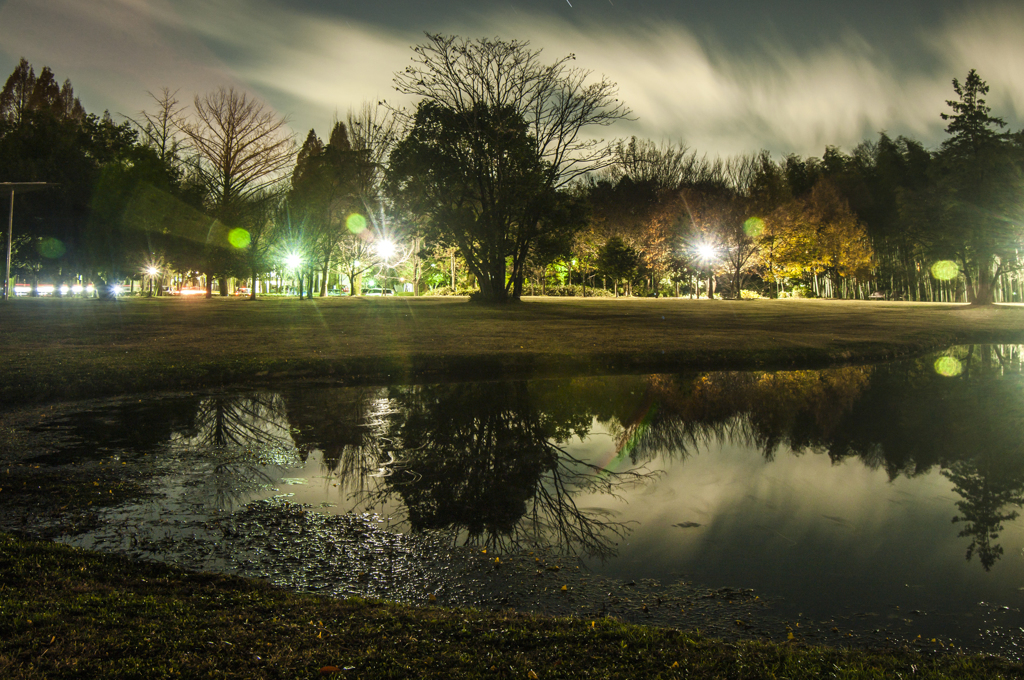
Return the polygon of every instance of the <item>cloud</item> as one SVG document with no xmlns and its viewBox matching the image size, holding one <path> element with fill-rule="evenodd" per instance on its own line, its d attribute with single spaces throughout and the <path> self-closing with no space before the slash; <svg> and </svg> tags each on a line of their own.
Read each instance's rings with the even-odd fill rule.
<svg viewBox="0 0 1024 680">
<path fill-rule="evenodd" d="M 820 37 L 816 46 L 795 48 L 776 35 L 739 52 L 728 50 L 717 38 L 679 23 L 638 20 L 613 26 L 588 19 L 573 23 L 549 14 L 506 11 L 438 15 L 430 29 L 465 35 L 528 39 L 550 59 L 575 52 L 578 65 L 619 83 L 621 97 L 638 118 L 594 133 L 682 141 L 701 152 L 726 155 L 768 149 L 777 154 L 820 155 L 828 144 L 848 149 L 882 131 L 909 135 L 935 147 L 944 135 L 940 115 L 952 93 L 950 81 L 976 67 L 993 88 L 988 102 L 1016 128 L 1024 114 L 1024 72 L 1017 68 L 1024 56 L 1024 8 L 996 5 L 949 18 L 930 33 L 908 31 L 902 46 L 874 44 L 850 29 Z M 166 86 L 179 90 L 182 100 L 222 85 L 248 89 L 291 118 L 293 129 L 301 134 L 311 127 L 326 136 L 331 120 L 368 101 L 400 99 L 391 87 L 392 74 L 409 63 L 410 46 L 424 39 L 421 33 L 389 28 L 386 14 L 375 24 L 355 21 L 329 9 L 304 13 L 268 0 L 89 0 L 9 0 L 0 10 L 0 49 L 13 59 L 23 55 L 37 66 L 50 65 L 60 78 L 70 77 L 89 110 L 109 109 L 130 114 L 149 104 L 145 93 Z M 899 55 L 915 55 L 911 64 Z"/>
<path fill-rule="evenodd" d="M 949 79 L 956 76 L 962 83 L 971 68 L 975 68 L 991 89 L 986 103 L 993 109 L 994 115 L 1016 121 L 1015 129 L 1020 128 L 1020 121 L 1024 120 L 1024 71 L 1020 66 L 1024 61 L 1024 43 L 1020 40 L 1024 27 L 1024 6 L 999 5 L 994 7 L 975 9 L 949 24 L 945 30 L 931 39 L 928 44 L 934 52 L 943 55 L 948 80 L 944 83 L 946 100 L 953 96 Z"/>
<path fill-rule="evenodd" d="M 1024 49 L 1018 37 L 1024 26 L 1024 12 L 993 11 L 964 23 L 954 18 L 936 35 L 907 35 L 928 66 L 924 68 L 899 62 L 892 51 L 871 43 L 848 29 L 837 39 L 822 38 L 820 46 L 799 51 L 784 44 L 764 42 L 739 54 L 729 52 L 710 39 L 703 39 L 683 25 L 663 24 L 611 28 L 593 24 L 576 26 L 558 22 L 506 21 L 511 35 L 524 36 L 550 54 L 576 53 L 579 64 L 618 82 L 622 99 L 630 105 L 639 120 L 615 131 L 656 139 L 684 140 L 693 148 L 713 154 L 749 153 L 765 148 L 779 154 L 820 155 L 828 144 L 848 149 L 882 131 L 911 136 L 935 147 L 942 138 L 944 125 L 939 116 L 952 94 L 950 79 L 957 74 L 964 78 L 967 62 L 984 64 L 992 70 L 991 83 L 999 79 L 998 95 L 989 102 L 1009 101 L 1019 113 L 1024 96 L 1024 73 L 1012 69 L 1024 56 Z"/>
<path fill-rule="evenodd" d="M 149 104 L 147 90 L 156 91 L 165 86 L 183 91 L 186 100 L 192 92 L 207 90 L 222 84 L 233 84 L 230 66 L 220 60 L 174 18 L 173 4 L 138 0 L 91 0 L 87 3 L 70 0 L 9 0 L 0 11 L 0 44 L 15 65 L 17 58 L 24 55 L 37 69 L 49 65 L 61 79 L 70 78 L 88 111 L 109 110 L 130 115 Z"/>
<path fill-rule="evenodd" d="M 215 52 L 232 55 L 237 77 L 291 115 L 293 128 L 300 132 L 314 126 L 323 137 L 329 132 L 328 127 L 333 117 L 343 119 L 348 109 L 358 109 L 363 102 L 398 98 L 391 85 L 392 74 L 401 67 L 410 54 L 409 46 L 420 36 L 390 31 L 351 21 L 299 14 L 270 4 L 227 2 L 220 4 L 217 14 L 202 13 L 203 19 L 194 29 Z"/>
</svg>

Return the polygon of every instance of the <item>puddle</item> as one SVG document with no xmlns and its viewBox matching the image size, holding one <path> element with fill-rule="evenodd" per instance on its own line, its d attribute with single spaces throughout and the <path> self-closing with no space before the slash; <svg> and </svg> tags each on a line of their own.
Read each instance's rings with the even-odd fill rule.
<svg viewBox="0 0 1024 680">
<path fill-rule="evenodd" d="M 316 387 L 222 393 L 179 393 L 65 405 L 4 414 L 0 426 L 0 528 L 197 569 L 251 575 L 306 592 L 593 617 L 610 615 L 629 621 L 702 630 L 726 638 L 788 638 L 844 644 L 908 644 L 930 652 L 959 647 L 1021 659 L 1024 532 L 1016 517 L 1024 497 L 1023 399 L 1020 346 L 973 346 L 910 362 L 813 371 L 745 372 L 346 388 Z"/>
</svg>

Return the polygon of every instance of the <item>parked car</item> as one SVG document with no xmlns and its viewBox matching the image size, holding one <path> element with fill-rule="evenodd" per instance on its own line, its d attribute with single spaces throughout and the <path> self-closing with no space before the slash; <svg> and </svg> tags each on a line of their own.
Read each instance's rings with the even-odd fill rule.
<svg viewBox="0 0 1024 680">
<path fill-rule="evenodd" d="M 365 296 L 393 296 L 394 294 L 393 289 L 387 288 L 369 288 L 364 290 L 362 294 Z"/>
<path fill-rule="evenodd" d="M 238 287 L 234 289 L 233 295 L 238 296 L 250 296 L 250 288 L 242 286 L 243 287 Z"/>
</svg>

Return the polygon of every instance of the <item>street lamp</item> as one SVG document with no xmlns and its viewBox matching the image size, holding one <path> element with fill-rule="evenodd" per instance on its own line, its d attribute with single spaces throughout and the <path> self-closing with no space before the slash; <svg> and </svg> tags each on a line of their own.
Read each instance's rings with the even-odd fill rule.
<svg viewBox="0 0 1024 680">
<path fill-rule="evenodd" d="M 391 241 L 386 239 L 379 242 L 376 247 L 377 252 L 380 256 L 380 257 L 386 261 L 390 260 L 396 251 L 396 245 Z"/>
<path fill-rule="evenodd" d="M 53 183 L 41 182 L 24 182 L 16 183 L 4 182 L 0 184 L 0 189 L 5 193 L 9 192 L 10 198 L 10 203 L 6 244 L 6 263 L 2 297 L 4 301 L 9 300 L 11 273 L 11 260 L 13 233 L 14 199 L 15 194 L 39 190 L 59 185 Z"/>
<path fill-rule="evenodd" d="M 717 250 L 714 245 L 707 243 L 701 243 L 696 246 L 696 251 L 699 259 L 708 269 L 707 289 L 708 299 L 713 299 L 712 279 L 713 281 L 711 262 L 717 257 Z"/>
</svg>

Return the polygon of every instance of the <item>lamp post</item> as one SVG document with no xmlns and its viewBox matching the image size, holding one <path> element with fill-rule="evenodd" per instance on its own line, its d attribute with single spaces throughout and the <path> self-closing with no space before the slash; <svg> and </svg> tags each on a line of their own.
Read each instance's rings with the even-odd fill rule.
<svg viewBox="0 0 1024 680">
<path fill-rule="evenodd" d="M 710 265 L 716 254 L 716 249 L 712 244 L 704 243 L 697 246 L 697 252 L 700 260 L 706 265 L 708 270 L 707 291 L 708 299 L 713 299 L 712 276 L 713 269 Z"/>
<path fill-rule="evenodd" d="M 300 272 L 302 265 L 302 258 L 298 253 L 292 252 L 285 257 L 285 264 L 286 268 L 290 269 L 294 272 Z M 299 278 L 299 299 L 303 300 L 303 291 L 302 278 L 300 273 Z"/>
<path fill-rule="evenodd" d="M 11 274 L 11 262 L 13 231 L 14 198 L 16 193 L 25 193 L 43 189 L 57 185 L 53 183 L 39 182 L 26 182 L 24 183 L 0 183 L 0 189 L 10 192 L 10 202 L 6 249 L 6 261 L 5 276 L 3 286 L 3 300 L 8 301 L 9 293 Z"/>
</svg>

